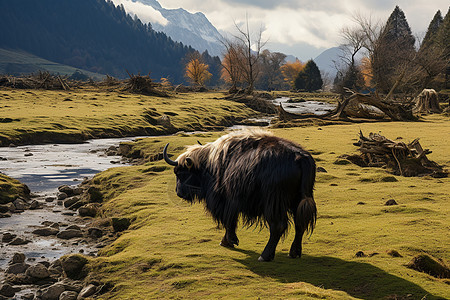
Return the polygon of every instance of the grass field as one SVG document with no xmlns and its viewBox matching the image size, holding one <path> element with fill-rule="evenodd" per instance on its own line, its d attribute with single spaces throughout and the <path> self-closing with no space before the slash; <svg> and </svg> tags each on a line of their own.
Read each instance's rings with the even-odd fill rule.
<svg viewBox="0 0 450 300">
<path fill-rule="evenodd" d="M 133 219 L 132 227 L 112 245 L 102 251 L 102 255 L 94 264 L 99 278 L 113 283 L 116 287 L 104 298 L 125 299 L 174 298 L 283 299 L 289 298 L 360 299 L 444 299 L 450 297 L 448 279 L 439 279 L 404 267 L 414 256 L 424 253 L 449 262 L 450 226 L 449 179 L 395 177 L 396 182 L 384 182 L 386 177 L 392 176 L 382 169 L 333 164 L 341 154 L 355 153 L 356 147 L 351 144 L 358 138 L 358 132 L 380 132 L 390 138 L 402 137 L 406 142 L 420 136 L 423 147 L 434 150 L 429 158 L 447 166 L 450 162 L 448 137 L 450 132 L 450 121 L 441 117 L 428 117 L 425 122 L 407 123 L 382 123 L 282 129 L 273 130 L 275 134 L 295 141 L 303 145 L 312 152 L 318 164 L 329 172 L 318 174 L 315 194 L 319 216 L 316 229 L 310 238 L 305 239 L 303 258 L 294 260 L 287 257 L 293 233 L 279 244 L 274 263 L 259 263 L 257 259 L 268 238 L 268 231 L 264 228 L 239 228 L 238 233 L 241 243 L 234 251 L 218 246 L 224 230 L 218 229 L 200 204 L 188 205 L 174 194 L 175 177 L 170 167 L 159 161 L 139 166 L 112 169 L 97 175 L 92 182 L 103 191 L 107 200 L 104 206 L 104 217 L 121 215 Z M 185 145 L 211 141 L 223 133 L 207 133 L 194 136 L 181 135 L 140 140 L 136 146 L 143 154 L 160 152 L 165 143 L 170 142 L 172 151 L 176 155 L 182 152 Z M 388 199 L 395 199 L 399 206 L 383 206 Z M 391 250 L 397 250 L 403 257 L 392 257 L 386 253 Z M 357 251 L 363 251 L 368 257 L 354 257 Z"/>
<path fill-rule="evenodd" d="M 189 205 L 175 195 L 175 174 L 163 161 L 153 161 L 137 166 L 113 168 L 99 174 L 90 182 L 105 195 L 101 218 L 121 216 L 132 219 L 132 225 L 111 245 L 101 250 L 100 257 L 91 260 L 92 276 L 114 287 L 101 298 L 126 299 L 318 299 L 450 299 L 449 281 L 406 268 L 406 264 L 416 255 L 426 253 L 438 259 L 450 261 L 449 179 L 395 177 L 395 182 L 384 180 L 390 175 L 383 169 L 363 168 L 350 164 L 334 164 L 340 155 L 355 153 L 357 148 L 351 144 L 358 139 L 358 133 L 380 132 L 391 140 L 401 136 L 407 142 L 419 137 L 422 146 L 433 151 L 428 158 L 448 167 L 450 163 L 450 119 L 444 116 L 429 116 L 418 122 L 386 122 L 274 129 L 275 135 L 296 141 L 312 153 L 318 165 L 326 169 L 328 173 L 318 173 L 315 192 L 318 214 L 317 226 L 312 236 L 304 239 L 303 258 L 294 260 L 287 257 L 293 237 L 292 231 L 278 246 L 274 262 L 262 263 L 256 261 L 269 238 L 266 228 L 238 228 L 239 246 L 233 250 L 218 246 L 224 232 L 216 226 L 201 204 Z M 67 137 L 73 135 L 79 137 L 133 134 L 146 127 L 157 133 L 167 132 L 167 128 L 150 122 L 163 115 L 169 115 L 174 130 L 206 130 L 211 131 L 195 135 L 180 134 L 142 139 L 133 148 L 146 158 L 155 157 L 167 142 L 171 143 L 170 152 L 178 156 L 187 145 L 212 141 L 224 133 L 212 130 L 223 127 L 231 118 L 252 116 L 254 112 L 237 103 L 217 99 L 221 94 L 181 94 L 172 98 L 159 98 L 125 94 L 86 91 L 66 92 L 1 90 L 0 118 L 13 120 L 0 124 L 0 136 L 5 141 L 28 142 L 27 136 Z M 391 250 L 397 250 L 403 257 L 392 257 L 386 253 Z M 395 199 L 397 206 L 384 206 L 388 199 Z M 367 257 L 355 257 L 357 251 L 363 251 Z"/>
</svg>

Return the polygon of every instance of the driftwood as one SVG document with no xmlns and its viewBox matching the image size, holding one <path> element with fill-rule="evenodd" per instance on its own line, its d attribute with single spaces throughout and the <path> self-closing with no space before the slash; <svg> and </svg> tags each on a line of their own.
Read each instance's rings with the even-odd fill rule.
<svg viewBox="0 0 450 300">
<path fill-rule="evenodd" d="M 437 92 L 433 89 L 424 89 L 415 99 L 415 105 L 413 109 L 414 112 L 417 113 L 427 114 L 432 113 L 441 113 L 442 111 L 439 104 L 439 98 Z"/>
<path fill-rule="evenodd" d="M 126 81 L 125 86 L 123 89 L 124 91 L 128 91 L 132 93 L 147 95 L 152 96 L 167 97 L 170 95 L 164 91 L 157 88 L 161 84 L 154 83 L 151 79 L 149 75 L 145 76 L 131 74 L 127 71 L 130 78 Z"/>
<path fill-rule="evenodd" d="M 55 75 L 48 72 L 38 72 L 40 73 L 23 76 L 19 77 L 11 76 L 0 76 L 0 86 L 21 89 L 36 89 L 59 90 L 69 90 L 71 89 L 68 83 L 67 84 L 68 80 L 66 76 Z"/>
<path fill-rule="evenodd" d="M 393 174 L 407 177 L 418 176 L 430 176 L 439 178 L 448 176 L 447 172 L 443 170 L 443 167 L 434 162 L 429 160 L 426 155 L 432 152 L 428 149 L 423 149 L 417 138 L 410 143 L 399 142 L 393 141 L 379 134 L 371 133 L 366 138 L 360 130 L 360 137 L 358 142 L 353 144 L 359 147 L 360 155 L 343 155 L 342 157 L 362 167 L 380 167 L 388 169 Z"/>
</svg>

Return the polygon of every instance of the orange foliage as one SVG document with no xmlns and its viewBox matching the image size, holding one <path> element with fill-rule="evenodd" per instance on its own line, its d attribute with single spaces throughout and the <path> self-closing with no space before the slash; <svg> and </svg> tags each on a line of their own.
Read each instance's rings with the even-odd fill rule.
<svg viewBox="0 0 450 300">
<path fill-rule="evenodd" d="M 221 78 L 223 80 L 227 83 L 232 84 L 230 85 L 236 86 L 242 79 L 242 75 L 239 69 L 238 55 L 236 50 L 234 48 L 230 48 L 226 54 L 225 55 L 222 61 Z"/>
<path fill-rule="evenodd" d="M 371 61 L 368 57 L 363 57 L 361 61 L 361 72 L 363 76 L 365 84 L 368 87 L 372 86 L 371 84 L 372 78 L 373 80 L 373 75 Z"/>
<path fill-rule="evenodd" d="M 206 81 L 210 79 L 212 75 L 208 70 L 209 66 L 207 64 L 203 63 L 197 58 L 193 58 L 187 63 L 185 76 L 193 83 L 200 86 L 203 86 Z"/>
<path fill-rule="evenodd" d="M 294 87 L 294 85 L 295 79 L 300 71 L 304 68 L 306 64 L 297 59 L 296 61 L 291 63 L 289 62 L 280 67 L 280 69 L 285 81 L 292 87 Z"/>
</svg>

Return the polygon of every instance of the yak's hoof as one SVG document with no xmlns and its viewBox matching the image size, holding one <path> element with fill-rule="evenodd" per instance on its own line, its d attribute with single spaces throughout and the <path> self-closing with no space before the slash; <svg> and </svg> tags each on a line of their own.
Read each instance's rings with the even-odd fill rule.
<svg viewBox="0 0 450 300">
<path fill-rule="evenodd" d="M 273 260 L 273 258 L 265 259 L 261 256 L 258 258 L 259 263 L 260 262 L 269 262 Z"/>
<path fill-rule="evenodd" d="M 234 248 L 234 244 L 230 243 L 225 239 L 222 239 L 221 243 L 220 241 L 220 246 L 226 247 L 229 248 Z"/>
</svg>

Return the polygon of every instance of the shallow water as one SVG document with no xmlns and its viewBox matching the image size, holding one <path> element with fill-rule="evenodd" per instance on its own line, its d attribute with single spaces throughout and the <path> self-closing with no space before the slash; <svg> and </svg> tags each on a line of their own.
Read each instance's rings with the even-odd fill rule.
<svg viewBox="0 0 450 300">
<path fill-rule="evenodd" d="M 86 254 L 95 253 L 96 249 L 90 249 L 88 245 L 71 241 L 60 240 L 55 237 L 41 237 L 30 233 L 45 221 L 57 222 L 67 225 L 75 224 L 79 219 L 74 216 L 63 215 L 63 212 L 72 212 L 56 204 L 56 200 L 50 203 L 44 201 L 45 197 L 56 195 L 57 187 L 65 184 L 70 185 L 78 185 L 85 177 L 89 178 L 97 173 L 122 164 L 119 156 L 106 156 L 104 150 L 112 146 L 118 146 L 120 142 L 135 140 L 131 138 L 101 139 L 91 140 L 81 144 L 72 144 L 34 145 L 15 147 L 0 147 L 0 157 L 7 160 L 0 160 L 0 172 L 17 179 L 28 186 L 32 193 L 40 195 L 37 199 L 40 203 L 44 203 L 44 208 L 36 210 L 27 210 L 19 214 L 12 214 L 12 218 L 0 218 L 0 233 L 8 232 L 32 241 L 30 244 L 14 246 L 0 242 L 0 268 L 4 268 L 15 252 L 23 252 L 28 259 L 47 259 L 52 260 L 69 253 L 82 252 Z"/>
<path fill-rule="evenodd" d="M 336 106 L 332 104 L 324 102 L 312 101 L 308 101 L 296 103 L 290 103 L 286 102 L 291 98 L 286 97 L 283 97 L 272 100 L 272 103 L 278 106 L 280 103 L 287 112 L 300 114 L 301 113 L 310 113 L 318 115 L 322 115 L 334 109 Z"/>
</svg>

